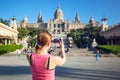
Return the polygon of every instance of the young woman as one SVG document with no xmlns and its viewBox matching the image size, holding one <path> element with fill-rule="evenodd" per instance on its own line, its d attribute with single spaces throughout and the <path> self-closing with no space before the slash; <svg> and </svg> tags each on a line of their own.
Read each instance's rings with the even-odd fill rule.
<svg viewBox="0 0 120 80">
<path fill-rule="evenodd" d="M 56 66 L 60 66 L 64 64 L 66 60 L 66 56 L 64 51 L 64 47 L 63 40 L 59 40 L 60 50 L 60 56 L 53 56 L 49 54 L 48 53 L 48 49 L 50 48 L 52 41 L 52 37 L 50 33 L 46 31 L 41 31 L 43 32 L 39 32 L 37 38 L 37 44 L 35 48 L 35 53 L 31 54 L 28 54 L 26 55 L 29 63 L 30 63 L 32 75 L 32 80 L 55 80 L 55 70 Z"/>
</svg>

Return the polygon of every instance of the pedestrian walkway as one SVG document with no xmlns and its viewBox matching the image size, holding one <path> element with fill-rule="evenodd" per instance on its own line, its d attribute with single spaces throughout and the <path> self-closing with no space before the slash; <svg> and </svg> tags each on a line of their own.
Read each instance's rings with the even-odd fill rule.
<svg viewBox="0 0 120 80">
<path fill-rule="evenodd" d="M 86 48 L 70 48 L 68 53 L 66 54 L 69 56 L 93 56 L 94 58 L 95 54 L 95 51 L 90 50 Z M 103 57 L 117 57 L 117 56 L 111 53 L 110 54 L 106 53 L 102 54 L 104 53 L 100 53 L 100 56 Z"/>
<path fill-rule="evenodd" d="M 67 60 L 63 67 L 57 67 L 56 70 L 56 80 L 120 80 L 120 58 L 116 57 L 101 57 L 99 61 L 97 63 L 95 57 L 87 56 L 67 56 Z M 31 75 L 30 68 L 26 59 L 25 56 L 21 56 L 19 59 L 18 56 L 0 56 L 0 80 L 32 80 L 31 77 Z"/>
</svg>

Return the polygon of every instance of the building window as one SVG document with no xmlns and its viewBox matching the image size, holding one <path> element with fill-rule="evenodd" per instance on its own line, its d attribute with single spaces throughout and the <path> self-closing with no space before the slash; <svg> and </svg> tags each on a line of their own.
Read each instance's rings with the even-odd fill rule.
<svg viewBox="0 0 120 80">
<path fill-rule="evenodd" d="M 57 30 L 57 32 L 60 32 L 60 30 Z"/>
<path fill-rule="evenodd" d="M 58 24 L 58 28 L 60 28 L 60 24 Z"/>
<path fill-rule="evenodd" d="M 66 30 L 62 29 L 62 33 L 63 32 Z"/>
<path fill-rule="evenodd" d="M 57 30 L 57 33 L 60 34 L 60 30 Z"/>
<path fill-rule="evenodd" d="M 62 29 L 64 29 L 64 24 L 62 24 Z"/>
</svg>

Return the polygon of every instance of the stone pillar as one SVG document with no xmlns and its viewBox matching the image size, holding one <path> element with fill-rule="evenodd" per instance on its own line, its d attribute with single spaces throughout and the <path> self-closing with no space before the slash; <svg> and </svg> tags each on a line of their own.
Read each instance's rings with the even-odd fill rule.
<svg viewBox="0 0 120 80">
<path fill-rule="evenodd" d="M 54 29 L 54 26 L 52 22 L 51 24 L 51 29 L 52 33 Z"/>
<path fill-rule="evenodd" d="M 60 33 L 61 34 L 62 34 L 62 30 L 61 29 L 62 29 L 62 25 L 60 23 L 60 28 L 59 27 Z"/>
<path fill-rule="evenodd" d="M 55 29 L 54 27 L 55 31 L 55 34 L 57 34 L 57 27 L 56 29 L 57 25 L 56 23 L 55 25 Z"/>
<path fill-rule="evenodd" d="M 56 24 L 56 34 L 58 34 L 58 24 Z"/>
<path fill-rule="evenodd" d="M 10 40 L 8 40 L 8 44 L 10 45 Z"/>
<path fill-rule="evenodd" d="M 111 45 L 113 45 L 113 40 L 111 40 Z"/>
<path fill-rule="evenodd" d="M 108 39 L 107 44 L 108 46 L 110 44 Z"/>
<path fill-rule="evenodd" d="M 5 45 L 7 45 L 7 39 L 5 39 Z"/>
<path fill-rule="evenodd" d="M 64 25 L 64 27 L 65 33 L 67 31 L 67 27 L 65 23 Z"/>
<path fill-rule="evenodd" d="M 63 27 L 60 28 L 61 34 L 64 33 L 62 32 L 63 28 Z"/>
</svg>

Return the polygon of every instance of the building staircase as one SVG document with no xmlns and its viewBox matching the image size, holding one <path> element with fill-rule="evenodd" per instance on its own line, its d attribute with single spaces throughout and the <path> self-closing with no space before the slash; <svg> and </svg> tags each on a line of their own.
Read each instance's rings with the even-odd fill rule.
<svg viewBox="0 0 120 80">
<path fill-rule="evenodd" d="M 65 53 L 69 56 L 95 56 L 94 51 L 90 51 L 87 49 L 83 49 L 75 48 L 71 48 L 70 47 L 69 52 Z"/>
</svg>

